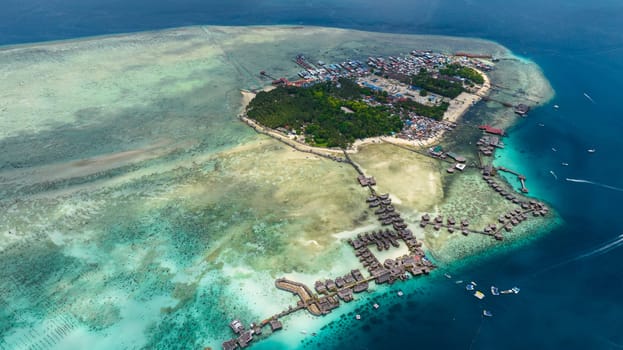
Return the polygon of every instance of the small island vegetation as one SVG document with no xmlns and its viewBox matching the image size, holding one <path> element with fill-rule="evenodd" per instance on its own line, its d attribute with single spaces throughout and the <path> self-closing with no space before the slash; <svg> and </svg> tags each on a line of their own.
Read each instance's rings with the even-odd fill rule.
<svg viewBox="0 0 623 350">
<path fill-rule="evenodd" d="M 373 91 L 368 88 L 357 85 L 353 80 L 341 78 L 336 82 L 323 82 L 308 87 L 280 86 L 268 92 L 259 92 L 247 107 L 247 116 L 263 125 L 273 129 L 283 128 L 297 134 L 304 134 L 307 143 L 322 147 L 346 147 L 357 139 L 391 134 L 401 131 L 403 127 L 403 122 L 399 116 L 393 113 L 390 107 L 382 103 L 366 103 L 365 98 L 377 98 L 382 101 L 387 99 L 387 93 Z"/>
<path fill-rule="evenodd" d="M 284 132 L 303 136 L 306 143 L 320 147 L 348 147 L 357 139 L 395 134 L 403 130 L 405 121 L 416 115 L 441 121 L 449 106 L 449 102 L 443 101 L 430 105 L 420 103 L 411 99 L 391 97 L 386 91 L 377 90 L 357 84 L 352 78 L 341 78 L 336 81 L 321 82 L 305 87 L 282 85 L 270 91 L 259 92 L 247 107 L 247 116 L 264 126 Z"/>
<path fill-rule="evenodd" d="M 432 73 L 424 69 L 421 69 L 418 74 L 410 76 L 402 77 L 401 81 L 424 90 L 435 93 L 439 95 L 453 99 L 463 92 L 465 91 L 462 83 L 434 77 Z"/>
<path fill-rule="evenodd" d="M 459 77 L 464 79 L 474 84 L 483 84 L 484 80 L 483 76 L 476 70 L 470 67 L 463 66 L 457 63 L 453 63 L 446 66 L 446 67 L 439 70 L 440 74 L 453 77 Z"/>
</svg>

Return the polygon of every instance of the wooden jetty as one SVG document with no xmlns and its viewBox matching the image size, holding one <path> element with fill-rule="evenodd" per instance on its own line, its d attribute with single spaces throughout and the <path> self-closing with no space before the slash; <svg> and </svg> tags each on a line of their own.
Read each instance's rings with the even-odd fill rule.
<svg viewBox="0 0 623 350">
<path fill-rule="evenodd" d="M 422 247 L 422 243 L 418 241 L 399 212 L 392 204 L 392 200 L 389 194 L 377 194 L 375 189 L 376 178 L 366 175 L 359 165 L 352 160 L 346 150 L 341 150 L 344 158 L 322 153 L 277 136 L 242 115 L 241 119 L 259 133 L 263 133 L 299 151 L 314 154 L 338 162 L 350 164 L 357 173 L 357 182 L 368 189 L 369 193 L 366 202 L 376 216 L 383 229 L 359 234 L 347 241 L 369 276 L 364 276 L 359 269 L 354 269 L 342 276 L 316 281 L 313 290 L 303 283 L 279 277 L 275 282 L 276 288 L 296 295 L 299 299 L 296 304 L 258 323 L 251 323 L 247 330 L 239 320 L 233 320 L 230 326 L 237 337 L 226 341 L 222 345 L 224 350 L 233 350 L 247 347 L 255 338 L 267 336 L 283 328 L 282 318 L 299 311 L 306 310 L 314 316 L 326 315 L 339 306 L 341 302 L 347 303 L 354 300 L 354 294 L 368 291 L 370 283 L 380 284 L 393 283 L 407 279 L 409 275 L 414 277 L 427 274 L 436 267 L 427 259 Z M 466 236 L 471 233 L 488 235 L 498 240 L 503 240 L 502 232 L 511 230 L 530 216 L 546 216 L 549 210 L 543 203 L 521 199 L 509 192 L 492 178 L 496 170 L 503 171 L 516 175 L 522 184 L 522 192 L 526 193 L 525 176 L 503 167 L 494 168 L 490 165 L 484 164 L 478 152 L 483 178 L 495 192 L 518 206 L 513 210 L 500 216 L 497 223 L 487 224 L 483 230 L 472 229 L 467 219 L 456 220 L 452 217 L 444 218 L 440 216 L 432 217 L 428 214 L 422 215 L 419 227 L 426 228 L 430 226 L 437 230 L 444 228 L 450 233 L 459 232 Z M 406 244 L 409 254 L 380 262 L 372 250 L 383 251 L 399 248 L 401 244 Z M 442 158 L 419 150 L 388 142 L 396 146 L 419 154 L 454 163 L 447 156 L 462 164 L 466 159 L 456 154 L 443 154 Z M 499 147 L 499 140 L 486 139 L 487 145 L 493 147 Z M 299 64 L 304 65 L 310 64 L 302 56 L 297 58 Z M 487 132 L 503 135 L 503 132 L 489 128 Z M 263 331 L 263 327 L 270 327 L 271 332 L 266 335 Z M 264 71 L 261 75 L 269 77 Z"/>
<path fill-rule="evenodd" d="M 528 193 L 528 189 L 525 185 L 526 177 L 523 175 L 517 172 L 507 168 L 500 166 L 496 168 L 499 171 L 501 171 L 509 173 L 515 175 L 519 180 L 521 184 L 521 192 L 526 193 Z"/>
</svg>

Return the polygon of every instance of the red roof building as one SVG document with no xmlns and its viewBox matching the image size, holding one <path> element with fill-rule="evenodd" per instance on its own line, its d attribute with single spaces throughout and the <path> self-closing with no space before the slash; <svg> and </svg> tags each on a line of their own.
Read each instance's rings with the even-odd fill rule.
<svg viewBox="0 0 623 350">
<path fill-rule="evenodd" d="M 498 128 L 494 128 L 488 125 L 483 125 L 479 126 L 479 129 L 484 130 L 485 132 L 497 135 L 504 136 L 505 134 L 504 130 Z"/>
</svg>

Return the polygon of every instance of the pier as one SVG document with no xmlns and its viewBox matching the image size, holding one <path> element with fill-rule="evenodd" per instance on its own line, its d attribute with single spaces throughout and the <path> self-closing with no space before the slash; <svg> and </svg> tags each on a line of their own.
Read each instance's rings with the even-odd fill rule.
<svg viewBox="0 0 623 350">
<path fill-rule="evenodd" d="M 248 330 L 239 320 L 233 320 L 229 326 L 237 336 L 222 343 L 223 350 L 233 350 L 246 347 L 255 339 L 266 337 L 284 327 L 280 319 L 304 309 L 314 316 L 324 316 L 340 306 L 340 301 L 346 303 L 353 301 L 355 293 L 368 292 L 370 283 L 383 284 L 407 280 L 409 274 L 413 277 L 429 274 L 435 267 L 426 257 L 422 248 L 422 243 L 418 241 L 393 205 L 389 194 L 377 194 L 374 188 L 376 183 L 373 177 L 366 176 L 360 167 L 344 151 L 345 163 L 351 164 L 358 174 L 357 181 L 364 187 L 368 188 L 370 195 L 365 201 L 374 213 L 382 226 L 387 228 L 358 235 L 354 238 L 347 241 L 369 275 L 365 277 L 358 268 L 342 276 L 316 281 L 314 285 L 315 292 L 305 284 L 285 278 L 278 278 L 275 282 L 276 288 L 296 295 L 299 299 L 296 304 L 258 323 L 251 323 Z M 406 244 L 409 253 L 392 259 L 386 259 L 382 263 L 375 255 L 371 247 L 379 251 L 390 250 L 400 247 L 400 244 Z M 269 326 L 272 332 L 264 335 L 263 328 Z"/>
<path fill-rule="evenodd" d="M 528 193 L 528 189 L 525 185 L 526 178 L 524 175 L 520 174 L 517 172 L 507 168 L 501 166 L 496 168 L 499 171 L 507 172 L 516 176 L 520 182 L 521 186 L 521 192 L 524 193 Z"/>
<path fill-rule="evenodd" d="M 351 165 L 357 174 L 355 181 L 369 193 L 366 202 L 369 211 L 373 212 L 381 228 L 358 234 L 346 241 L 359 261 L 360 266 L 352 266 L 350 271 L 342 275 L 316 280 L 311 288 L 306 284 L 283 277 L 274 280 L 275 288 L 292 294 L 298 299 L 294 304 L 259 322 L 250 323 L 247 329 L 240 320 L 233 320 L 229 325 L 236 337 L 222 343 L 223 350 L 233 350 L 247 347 L 250 343 L 267 337 L 284 328 L 284 318 L 299 311 L 306 311 L 315 316 L 327 315 L 344 303 L 354 301 L 359 293 L 368 292 L 372 283 L 377 285 L 398 283 L 413 277 L 427 275 L 436 268 L 427 257 L 422 247 L 422 242 L 418 241 L 407 223 L 392 202 L 390 194 L 379 194 L 376 190 L 377 179 L 367 173 L 353 160 L 345 149 L 319 149 L 300 142 L 290 135 L 264 127 L 242 114 L 239 118 L 258 133 L 266 135 L 298 151 L 311 154 L 337 162 Z M 500 138 L 505 135 L 503 130 L 484 125 L 480 129 L 487 133 L 478 142 L 479 149 L 477 153 L 484 179 L 492 190 L 518 207 L 499 216 L 497 222 L 488 224 L 482 229 L 473 228 L 467 218 L 457 219 L 440 215 L 423 214 L 419 223 L 420 229 L 425 230 L 431 227 L 438 232 L 443 229 L 451 234 L 456 232 L 466 236 L 472 233 L 489 236 L 499 241 L 504 240 L 503 231 L 508 232 L 529 218 L 547 215 L 549 209 L 542 203 L 523 198 L 495 180 L 496 171 L 505 172 L 516 175 L 521 183 L 521 192 L 527 193 L 525 176 L 503 167 L 496 168 L 484 162 L 481 154 L 488 156 L 493 155 L 495 149 L 505 147 Z M 302 55 L 298 55 L 294 60 L 303 70 L 299 74 L 303 80 L 291 83 L 285 78 L 275 79 L 262 70 L 259 76 L 271 79 L 277 84 L 293 84 L 304 83 L 313 78 L 321 76 L 320 70 L 353 76 L 368 73 L 358 61 L 346 62 L 341 65 L 329 65 L 319 62 L 317 66 L 311 63 Z M 415 153 L 453 164 L 455 169 L 464 170 L 468 159 L 458 154 L 444 151 L 439 147 L 428 149 L 417 149 L 383 140 L 388 143 Z M 403 243 L 407 248 L 404 254 L 380 261 L 378 252 L 385 252 L 399 249 Z M 484 100 L 497 102 L 507 107 L 525 108 L 485 96 L 481 96 Z M 457 56 L 488 58 L 492 57 L 458 53 Z M 270 333 L 264 330 L 270 327 Z"/>
</svg>

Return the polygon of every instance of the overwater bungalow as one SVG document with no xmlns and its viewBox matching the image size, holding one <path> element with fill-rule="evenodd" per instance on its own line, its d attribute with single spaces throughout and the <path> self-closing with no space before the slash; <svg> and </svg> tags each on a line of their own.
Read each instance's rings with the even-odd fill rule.
<svg viewBox="0 0 623 350">
<path fill-rule="evenodd" d="M 359 293 L 367 290 L 369 286 L 370 285 L 366 282 L 362 283 L 358 283 L 358 284 L 354 286 L 353 291 L 355 293 Z"/>
<path fill-rule="evenodd" d="M 222 343 L 222 346 L 223 350 L 234 350 L 238 349 L 239 345 L 238 347 L 237 339 L 231 339 Z"/>
<path fill-rule="evenodd" d="M 349 288 L 345 288 L 345 289 L 340 290 L 337 295 L 338 295 L 340 299 L 341 299 L 345 302 L 349 302 L 353 300 L 353 289 Z"/>
<path fill-rule="evenodd" d="M 337 291 L 337 287 L 334 281 L 330 279 L 329 278 L 326 282 L 326 286 L 329 291 L 333 292 Z"/>
<path fill-rule="evenodd" d="M 253 334 L 251 330 L 248 330 L 244 332 L 239 336 L 237 341 L 241 348 L 244 348 L 248 346 L 249 344 L 253 339 Z"/>
<path fill-rule="evenodd" d="M 271 319 L 269 323 L 270 327 L 271 327 L 271 331 L 275 332 L 273 331 L 281 330 L 282 328 L 283 327 L 281 322 L 277 319 Z"/>
<path fill-rule="evenodd" d="M 369 207 L 371 208 L 378 207 L 381 203 L 380 201 L 376 200 L 377 201 L 371 202 L 369 203 Z"/>
<path fill-rule="evenodd" d="M 325 283 L 322 281 L 319 280 L 315 282 L 315 286 L 314 286 L 317 293 L 322 294 L 326 293 L 327 291 L 327 289 Z"/>
<path fill-rule="evenodd" d="M 234 333 L 239 334 L 245 330 L 245 328 L 241 321 L 237 319 L 234 320 L 230 322 L 230 327 Z"/>
</svg>

